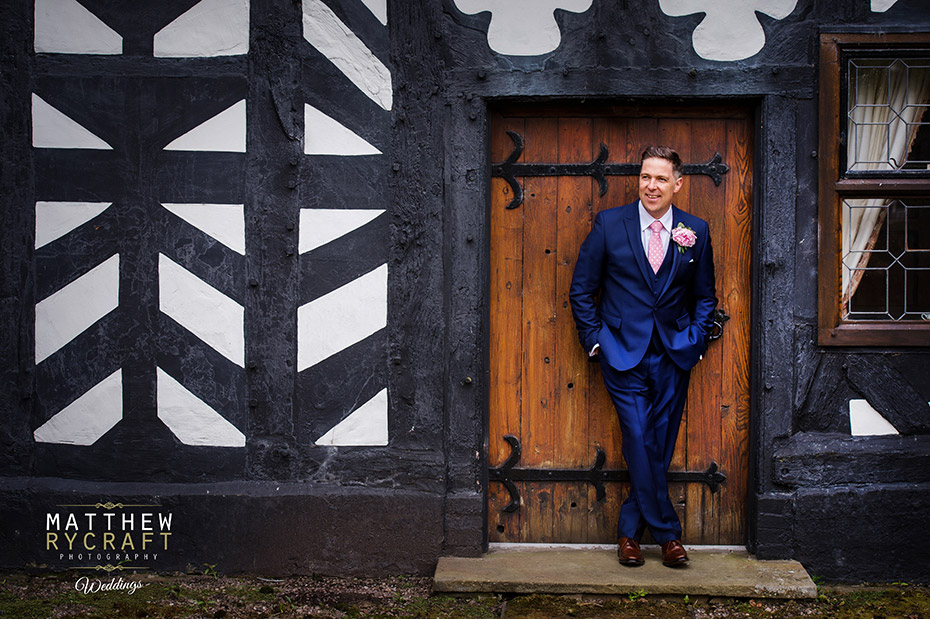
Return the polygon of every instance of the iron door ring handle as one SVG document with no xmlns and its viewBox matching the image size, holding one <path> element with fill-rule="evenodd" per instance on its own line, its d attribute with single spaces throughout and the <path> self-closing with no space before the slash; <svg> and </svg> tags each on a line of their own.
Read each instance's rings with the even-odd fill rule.
<svg viewBox="0 0 930 619">
<path fill-rule="evenodd" d="M 713 319 L 713 324 L 708 335 L 708 341 L 713 341 L 722 337 L 725 323 L 730 320 L 730 316 L 724 311 L 719 308 L 714 310 Z"/>
</svg>

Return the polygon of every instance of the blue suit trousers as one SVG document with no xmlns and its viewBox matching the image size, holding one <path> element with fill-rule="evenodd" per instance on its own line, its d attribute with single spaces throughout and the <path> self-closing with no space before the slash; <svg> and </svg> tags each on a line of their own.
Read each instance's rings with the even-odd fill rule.
<svg viewBox="0 0 930 619">
<path fill-rule="evenodd" d="M 650 528 L 653 538 L 660 544 L 682 537 L 681 524 L 669 497 L 666 475 L 674 452 L 688 389 L 690 370 L 683 370 L 671 360 L 654 336 L 643 359 L 630 370 L 619 371 L 609 365 L 600 354 L 600 362 L 605 385 L 618 413 L 622 435 L 622 451 L 630 476 L 630 493 L 621 508 L 618 526 L 618 537 L 629 537 L 640 540 L 646 527 Z"/>
</svg>

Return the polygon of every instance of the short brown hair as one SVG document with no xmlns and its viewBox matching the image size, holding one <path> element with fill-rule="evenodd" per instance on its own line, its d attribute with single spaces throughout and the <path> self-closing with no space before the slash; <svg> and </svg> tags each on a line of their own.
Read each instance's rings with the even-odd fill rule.
<svg viewBox="0 0 930 619">
<path fill-rule="evenodd" d="M 683 165 L 679 154 L 672 148 L 665 146 L 657 146 L 653 145 L 646 148 L 643 152 L 641 158 L 641 162 L 648 158 L 659 158 L 667 160 L 672 164 L 674 173 L 677 178 L 683 175 Z"/>
</svg>

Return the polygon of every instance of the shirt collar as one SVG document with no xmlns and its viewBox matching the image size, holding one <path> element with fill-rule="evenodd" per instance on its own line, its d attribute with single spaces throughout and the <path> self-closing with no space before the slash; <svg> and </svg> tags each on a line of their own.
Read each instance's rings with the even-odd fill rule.
<svg viewBox="0 0 930 619">
<path fill-rule="evenodd" d="M 638 207 L 640 226 L 641 230 L 644 231 L 651 225 L 655 218 L 646 211 L 640 200 L 638 203 Z M 664 215 L 659 219 L 666 231 L 671 232 L 673 221 L 673 207 L 670 207 Z"/>
</svg>

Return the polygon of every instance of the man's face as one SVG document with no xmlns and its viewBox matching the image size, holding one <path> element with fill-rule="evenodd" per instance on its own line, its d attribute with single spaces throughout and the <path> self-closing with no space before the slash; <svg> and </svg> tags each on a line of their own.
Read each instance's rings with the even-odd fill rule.
<svg viewBox="0 0 930 619">
<path fill-rule="evenodd" d="M 648 158 L 643 161 L 639 179 L 639 197 L 644 207 L 650 215 L 657 219 L 663 216 L 670 207 L 674 194 L 678 192 L 684 182 L 682 177 L 675 177 L 672 162 L 662 158 Z"/>
</svg>

